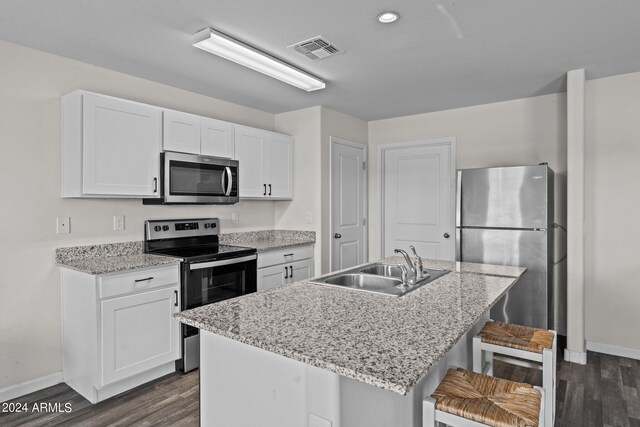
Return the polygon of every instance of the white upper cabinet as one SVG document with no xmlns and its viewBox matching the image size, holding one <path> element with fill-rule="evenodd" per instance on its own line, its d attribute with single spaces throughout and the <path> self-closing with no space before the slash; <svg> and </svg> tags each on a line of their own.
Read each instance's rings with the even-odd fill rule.
<svg viewBox="0 0 640 427">
<path fill-rule="evenodd" d="M 269 193 L 272 198 L 287 199 L 293 198 L 293 140 L 291 136 L 270 133 L 267 137 L 267 156 L 266 163 L 270 166 L 267 171 L 270 174 L 266 180 L 269 186 Z"/>
<path fill-rule="evenodd" d="M 76 91 L 62 98 L 62 197 L 121 197 L 125 198 L 146 197 L 158 197 L 159 157 L 161 146 L 161 109 L 147 105 L 82 91 Z"/>
<path fill-rule="evenodd" d="M 202 118 L 201 123 L 201 149 L 200 153 L 203 155 L 232 158 L 234 157 L 234 124 L 218 120 Z"/>
<path fill-rule="evenodd" d="M 168 110 L 163 110 L 163 149 L 166 151 L 172 151 L 197 154 L 201 153 L 201 130 L 200 117 L 194 115 Z"/>
<path fill-rule="evenodd" d="M 169 151 L 198 154 L 210 156 L 232 158 L 234 154 L 234 125 L 231 123 L 171 110 L 163 110 L 163 150 Z"/>
<path fill-rule="evenodd" d="M 235 125 L 235 159 L 239 161 L 239 198 L 247 198 L 284 200 L 293 198 L 293 138 L 290 136 L 248 127 Z"/>
</svg>

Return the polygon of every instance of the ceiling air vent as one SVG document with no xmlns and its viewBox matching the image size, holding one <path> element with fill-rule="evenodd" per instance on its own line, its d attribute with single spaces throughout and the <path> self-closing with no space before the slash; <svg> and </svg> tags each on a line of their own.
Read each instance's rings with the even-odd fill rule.
<svg viewBox="0 0 640 427">
<path fill-rule="evenodd" d="M 317 60 L 342 53 L 342 51 L 331 42 L 321 36 L 317 36 L 307 40 L 293 44 L 288 48 L 292 48 L 301 54 L 312 60 Z"/>
</svg>

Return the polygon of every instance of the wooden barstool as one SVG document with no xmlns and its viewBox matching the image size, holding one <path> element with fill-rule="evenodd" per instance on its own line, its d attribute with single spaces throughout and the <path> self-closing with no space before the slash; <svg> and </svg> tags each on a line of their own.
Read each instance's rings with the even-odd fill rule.
<svg viewBox="0 0 640 427">
<path fill-rule="evenodd" d="M 544 426 L 544 391 L 539 387 L 480 374 L 458 368 L 449 370 L 444 378 L 432 395 L 423 401 L 423 427 L 433 427 L 438 422 L 453 426 L 465 427 L 496 426 L 502 427 L 513 426 Z"/>
<path fill-rule="evenodd" d="M 507 357 L 500 357 L 500 361 L 530 368 L 542 369 L 543 374 L 543 381 L 542 385 L 545 395 L 545 425 L 549 427 L 554 426 L 555 411 L 557 335 L 555 331 L 551 331 L 494 321 L 489 321 L 473 339 L 473 372 L 493 375 L 493 354 L 499 354 Z"/>
</svg>

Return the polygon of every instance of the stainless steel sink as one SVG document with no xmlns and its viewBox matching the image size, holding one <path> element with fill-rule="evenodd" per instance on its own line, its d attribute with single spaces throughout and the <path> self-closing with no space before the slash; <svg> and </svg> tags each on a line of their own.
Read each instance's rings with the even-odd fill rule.
<svg viewBox="0 0 640 427">
<path fill-rule="evenodd" d="M 416 282 L 403 283 L 401 279 L 401 268 L 396 265 L 381 263 L 373 263 L 368 265 L 354 268 L 343 272 L 317 278 L 310 281 L 310 283 L 322 285 L 375 293 L 392 296 L 401 296 L 419 288 L 432 281 L 448 273 L 448 270 L 423 269 L 423 277 Z"/>
<path fill-rule="evenodd" d="M 394 277 L 400 278 L 402 273 L 400 267 L 394 265 L 378 263 L 377 264 L 373 264 L 364 268 L 360 269 L 360 272 L 367 274 L 377 275 L 381 276 Z"/>
</svg>

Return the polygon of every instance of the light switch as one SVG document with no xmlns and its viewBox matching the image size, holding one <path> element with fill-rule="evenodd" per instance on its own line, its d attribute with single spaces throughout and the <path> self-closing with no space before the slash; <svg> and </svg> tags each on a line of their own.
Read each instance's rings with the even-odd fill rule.
<svg viewBox="0 0 640 427">
<path fill-rule="evenodd" d="M 57 220 L 57 234 L 69 234 L 70 232 L 70 217 L 58 217 Z"/>
<path fill-rule="evenodd" d="M 320 417 L 314 414 L 309 414 L 309 427 L 332 427 L 332 422 L 323 418 Z"/>
<path fill-rule="evenodd" d="M 232 212 L 231 219 L 232 219 L 232 223 L 237 224 L 239 223 L 239 212 Z"/>
<path fill-rule="evenodd" d="M 122 215 L 117 215 L 113 217 L 113 227 L 114 231 L 120 231 L 125 229 L 125 217 Z"/>
<path fill-rule="evenodd" d="M 307 223 L 312 223 L 312 220 L 313 216 L 312 212 L 306 212 L 305 221 Z"/>
</svg>

